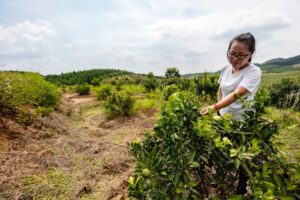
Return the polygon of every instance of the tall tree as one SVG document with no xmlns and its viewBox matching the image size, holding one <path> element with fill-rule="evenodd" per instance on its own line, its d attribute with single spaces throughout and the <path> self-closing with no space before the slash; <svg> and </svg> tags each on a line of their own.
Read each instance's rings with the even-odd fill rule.
<svg viewBox="0 0 300 200">
<path fill-rule="evenodd" d="M 178 69 L 174 67 L 170 67 L 169 69 L 168 67 L 165 73 L 165 77 L 167 78 L 180 77 L 179 70 Z"/>
</svg>

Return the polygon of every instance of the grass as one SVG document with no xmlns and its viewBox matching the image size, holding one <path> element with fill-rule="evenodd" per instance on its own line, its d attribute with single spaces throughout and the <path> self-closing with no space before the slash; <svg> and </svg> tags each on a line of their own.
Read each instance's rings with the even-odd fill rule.
<svg viewBox="0 0 300 200">
<path fill-rule="evenodd" d="M 142 112 L 146 112 L 150 110 L 158 107 L 157 105 L 157 101 L 154 99 L 140 99 L 135 102 L 133 110 L 134 110 L 134 113 L 141 111 Z"/>
<path fill-rule="evenodd" d="M 145 91 L 144 87 L 140 85 L 129 84 L 127 85 L 122 85 L 121 90 L 123 91 L 127 91 L 131 93 L 136 94 L 144 93 Z"/>
<path fill-rule="evenodd" d="M 54 169 L 52 169 L 48 170 L 45 174 L 39 175 L 35 175 L 29 176 L 24 178 L 23 183 L 23 188 L 23 192 L 31 194 L 33 197 L 33 199 L 43 199 L 47 200 L 50 199 L 54 200 L 63 199 L 67 199 L 71 196 L 72 184 L 72 176 L 69 174 L 61 170 L 52 168 Z"/>
<path fill-rule="evenodd" d="M 299 123 L 300 119 L 300 113 L 292 110 L 290 109 L 278 109 L 273 107 L 269 107 L 266 109 L 267 113 L 265 116 L 267 118 L 277 122 L 279 126 L 279 134 L 275 136 L 275 138 L 274 142 L 277 146 L 278 148 L 284 155 L 288 160 L 295 163 L 295 162 L 300 164 L 300 127 Z"/>
<path fill-rule="evenodd" d="M 101 103 L 97 102 L 95 104 L 94 102 L 91 106 L 90 104 L 81 106 L 80 109 L 80 113 L 86 116 L 95 115 L 103 112 L 103 108 L 101 107 Z"/>
<path fill-rule="evenodd" d="M 282 79 L 285 78 L 289 78 L 297 81 L 300 82 L 300 71 L 293 71 L 293 72 L 275 73 L 263 73 L 262 76 L 260 87 L 267 87 L 271 85 L 276 82 L 278 82 Z"/>
</svg>

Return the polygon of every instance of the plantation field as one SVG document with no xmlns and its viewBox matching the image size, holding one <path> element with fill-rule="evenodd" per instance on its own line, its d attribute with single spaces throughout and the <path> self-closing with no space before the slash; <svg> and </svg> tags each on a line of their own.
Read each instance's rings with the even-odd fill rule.
<svg viewBox="0 0 300 200">
<path fill-rule="evenodd" d="M 261 83 L 261 87 L 264 87 L 269 86 L 276 82 L 278 82 L 282 79 L 284 78 L 288 78 L 295 81 L 300 82 L 300 71 L 292 71 L 294 72 L 290 72 L 274 73 L 263 73 L 262 76 Z"/>
<path fill-rule="evenodd" d="M 278 158 L 280 162 L 267 165 L 264 157 L 279 155 L 288 163 L 300 165 L 300 114 L 297 106 L 282 107 L 271 104 L 270 88 L 285 78 L 300 84 L 300 72 L 273 73 L 263 74 L 259 103 L 265 109 L 261 119 L 253 117 L 248 123 L 238 125 L 229 118 L 219 118 L 215 116 L 200 117 L 198 111 L 201 107 L 214 103 L 218 77 L 214 75 L 204 76 L 200 78 L 188 79 L 180 77 L 176 74 L 166 78 L 157 78 L 150 74 L 141 76 L 124 74 L 100 79 L 93 77 L 89 83 L 74 85 L 56 85 L 47 81 L 38 74 L 0 72 L 0 166 L 0 200 L 7 199 L 129 199 L 129 195 L 138 199 L 146 199 L 146 195 L 169 199 L 199 199 L 197 191 L 204 191 L 206 197 L 220 199 L 227 197 L 241 199 L 240 196 L 231 196 L 236 185 L 237 171 L 241 167 L 248 167 L 257 182 L 249 182 L 249 199 L 262 195 L 266 199 L 277 199 L 278 195 L 290 199 L 297 199 L 295 194 L 299 191 L 299 183 L 300 172 L 294 173 L 292 168 L 280 164 L 282 160 Z M 215 178 L 206 186 L 196 179 L 195 171 L 204 169 L 202 178 Z M 224 173 L 216 176 L 216 172 L 226 165 L 229 169 L 228 174 Z M 205 144 L 192 153 L 194 142 L 199 142 Z M 255 168 L 250 161 L 257 159 L 263 160 Z M 193 132 L 198 136 L 192 139 L 186 136 Z M 163 166 L 172 165 L 176 167 L 162 170 Z M 169 153 L 160 152 L 166 147 L 170 148 Z M 273 180 L 271 174 L 278 176 L 279 182 Z M 279 154 L 273 152 L 271 146 L 279 150 Z M 156 161 L 169 163 L 160 166 Z M 182 171 L 181 166 L 186 170 L 181 174 L 175 171 Z M 262 140 L 259 133 L 267 135 Z M 290 178 L 292 172 L 296 178 Z M 61 77 L 54 77 L 56 82 Z M 217 156 L 208 159 L 212 154 Z M 64 76 L 63 81 L 69 81 Z M 291 103 L 298 103 L 295 99 Z M 256 134 L 250 136 L 251 131 Z M 229 134 L 236 134 L 236 138 Z M 172 156 L 172 163 L 168 155 Z M 226 185 L 227 181 L 233 183 Z M 222 161 L 222 166 L 217 166 Z"/>
</svg>

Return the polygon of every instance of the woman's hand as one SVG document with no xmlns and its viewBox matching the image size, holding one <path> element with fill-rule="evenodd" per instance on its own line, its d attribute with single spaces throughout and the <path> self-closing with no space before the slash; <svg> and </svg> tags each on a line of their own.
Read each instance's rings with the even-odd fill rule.
<svg viewBox="0 0 300 200">
<path fill-rule="evenodd" d="M 215 112 L 216 110 L 214 105 L 212 105 L 207 107 L 206 107 L 201 110 L 200 113 L 202 115 L 206 115 L 210 112 L 208 111 L 212 112 L 211 111 Z"/>
</svg>

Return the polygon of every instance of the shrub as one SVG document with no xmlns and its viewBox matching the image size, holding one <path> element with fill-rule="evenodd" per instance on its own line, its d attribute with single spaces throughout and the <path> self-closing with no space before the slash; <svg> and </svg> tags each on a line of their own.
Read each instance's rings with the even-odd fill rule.
<svg viewBox="0 0 300 200">
<path fill-rule="evenodd" d="M 292 108 L 297 111 L 300 111 L 300 84 L 293 80 L 287 78 L 283 78 L 280 82 L 272 84 L 270 88 L 270 91 L 271 103 L 279 108 Z"/>
<path fill-rule="evenodd" d="M 216 94 L 219 86 L 218 83 L 218 77 L 216 76 L 209 76 L 205 73 L 203 77 L 196 77 L 192 80 L 194 80 L 195 87 L 195 91 L 197 95 L 203 96 L 208 94 L 216 98 Z"/>
<path fill-rule="evenodd" d="M 158 86 L 158 85 L 157 81 L 153 78 L 146 78 L 143 82 L 143 84 L 145 88 L 146 92 L 150 92 L 155 90 Z"/>
<path fill-rule="evenodd" d="M 129 178 L 129 196 L 139 199 L 241 199 L 269 199 L 296 198 L 300 190 L 300 168 L 292 164 L 288 164 L 281 158 L 276 149 L 272 144 L 273 135 L 277 133 L 277 127 L 275 123 L 264 120 L 256 110 L 261 104 L 254 104 L 253 109 L 249 109 L 244 116 L 244 121 L 236 121 L 227 116 L 223 117 L 206 116 L 200 117 L 198 112 L 199 106 L 196 96 L 189 93 L 176 93 L 170 97 L 168 103 L 162 111 L 162 117 L 152 132 L 144 132 L 145 138 L 141 143 L 135 142 L 129 144 L 136 158 L 137 162 L 134 176 Z M 249 190 L 245 197 L 235 195 L 238 181 L 241 170 L 249 176 L 248 186 Z"/>
<path fill-rule="evenodd" d="M 134 105 L 134 109 L 132 109 L 136 112 L 140 111 L 145 112 L 146 112 L 155 108 L 156 108 L 157 104 L 156 106 L 156 100 L 154 99 L 143 99 L 141 100 L 137 100 Z"/>
<path fill-rule="evenodd" d="M 78 94 L 79 92 L 79 95 L 88 95 L 90 92 L 90 87 L 86 84 L 80 84 L 82 85 L 77 85 L 75 90 Z"/>
<path fill-rule="evenodd" d="M 137 94 L 144 93 L 144 87 L 140 85 L 128 84 L 124 85 L 122 85 L 122 91 L 125 91 L 132 94 Z"/>
<path fill-rule="evenodd" d="M 102 81 L 102 78 L 98 77 L 94 77 L 91 82 L 92 85 L 95 86 L 99 86 L 101 81 Z"/>
<path fill-rule="evenodd" d="M 170 67 L 166 69 L 165 76 L 167 78 L 176 77 L 180 77 L 180 74 L 178 69 L 174 67 Z"/>
<path fill-rule="evenodd" d="M 174 85 L 169 85 L 163 88 L 163 89 L 162 93 L 165 100 L 168 100 L 169 96 L 170 96 L 174 93 L 180 89 L 176 86 L 178 85 L 172 84 Z"/>
<path fill-rule="evenodd" d="M 25 110 L 30 109 L 34 109 L 41 108 L 53 110 L 57 107 L 60 99 L 60 94 L 57 87 L 53 84 L 46 81 L 44 79 L 41 75 L 35 73 L 13 72 L 0 72 L 0 110 L 4 113 L 6 109 L 16 114 L 20 113 L 21 114 L 23 109 L 26 108 Z"/>
<path fill-rule="evenodd" d="M 96 96 L 98 100 L 105 100 L 111 95 L 113 88 L 113 86 L 109 84 L 103 84 L 105 85 L 101 85 L 97 91 L 97 92 Z"/>
<path fill-rule="evenodd" d="M 107 99 L 104 106 L 105 108 L 108 112 L 110 116 L 110 117 L 125 116 L 129 116 L 132 114 L 134 103 L 134 99 L 132 98 L 130 93 L 126 92 L 113 92 Z"/>
</svg>

